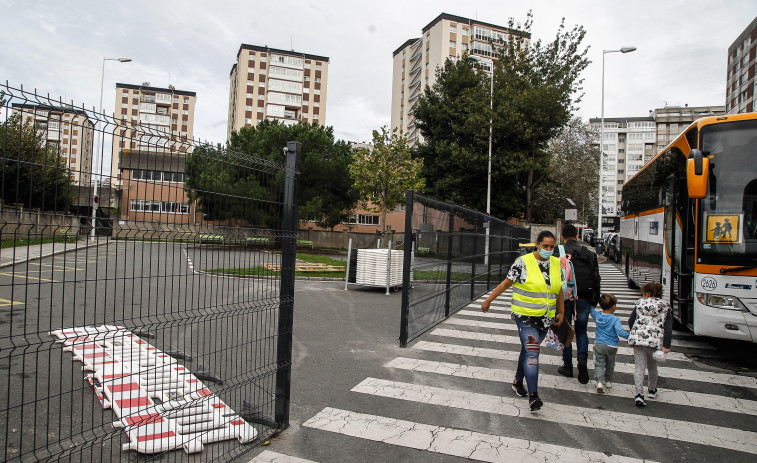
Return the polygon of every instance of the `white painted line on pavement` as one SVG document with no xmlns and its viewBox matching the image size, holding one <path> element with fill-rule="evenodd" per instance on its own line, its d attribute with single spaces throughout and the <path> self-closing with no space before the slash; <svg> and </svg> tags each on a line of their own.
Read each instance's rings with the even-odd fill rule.
<svg viewBox="0 0 757 463">
<path fill-rule="evenodd" d="M 572 426 L 578 426 L 673 440 L 757 454 L 757 433 L 693 422 L 654 417 L 641 414 L 634 414 L 551 403 L 547 403 L 539 414 L 530 412 L 527 401 L 519 397 L 496 396 L 478 393 L 372 378 L 367 378 L 351 390 L 354 392 L 432 405 L 436 405 L 527 419 L 540 420 Z"/>
<path fill-rule="evenodd" d="M 457 329 L 437 328 L 428 334 L 469 340 L 484 341 L 510 344 L 514 346 L 520 346 L 520 338 L 517 336 L 510 336 L 497 334 L 485 333 Z M 677 352 L 671 352 L 667 354 L 667 360 L 674 360 L 691 362 L 684 354 Z M 622 344 L 618 347 L 617 354 L 622 355 L 633 356 L 634 352 L 632 347 L 627 346 L 627 344 Z M 463 321 L 462 325 L 467 327 L 467 320 L 449 319 L 441 325 L 457 325 L 459 321 Z M 593 352 L 593 343 L 588 345 L 588 352 Z M 594 341 L 594 336 L 591 332 L 589 339 Z M 517 332 L 517 328 L 509 331 Z M 474 322 L 472 323 L 488 323 L 486 322 Z M 501 324 L 499 329 L 504 329 Z"/>
<path fill-rule="evenodd" d="M 513 379 L 514 372 L 510 370 L 474 366 L 462 364 L 398 357 L 384 365 L 385 367 L 481 380 L 499 382 L 510 384 Z M 679 405 L 696 407 L 742 414 L 757 415 L 757 401 L 727 397 L 719 395 L 659 388 L 657 397 L 649 402 L 658 402 Z M 551 375 L 540 372 L 539 377 L 539 387 L 593 394 L 632 398 L 635 394 L 634 384 L 625 384 L 614 382 L 612 389 L 606 389 L 604 394 L 597 393 L 595 381 L 585 385 L 580 384 L 573 378 L 569 378 L 559 375 Z"/>
<path fill-rule="evenodd" d="M 255 457 L 248 463 L 317 463 L 313 461 L 286 455 L 274 452 L 267 450 L 265 450 Z"/>
<path fill-rule="evenodd" d="M 571 448 L 563 446 L 445 427 L 360 413 L 327 407 L 302 425 L 308 427 L 387 444 L 427 451 L 479 461 L 491 462 L 514 461 L 530 463 L 541 462 L 588 461 L 603 462 L 639 462 L 643 460 Z"/>
<path fill-rule="evenodd" d="M 727 386 L 743 387 L 757 390 L 757 379 L 751 377 L 722 373 L 666 367 L 658 364 L 658 373 L 663 378 L 719 384 Z M 519 351 L 507 351 L 498 349 L 484 348 L 453 344 L 449 344 L 424 341 L 419 341 L 411 348 L 420 350 L 495 359 L 499 359 L 517 362 L 519 355 Z M 541 365 L 562 365 L 562 357 L 558 355 L 542 355 L 539 360 Z M 619 362 L 616 365 L 616 373 L 634 374 L 634 365 L 630 364 L 626 365 Z M 590 370 L 594 368 L 593 360 L 589 359 L 587 365 Z"/>
<path fill-rule="evenodd" d="M 9 276 L 13 277 L 14 278 L 20 278 L 40 281 L 49 282 L 59 282 L 58 280 L 54 280 L 29 276 L 24 275 L 19 273 L 12 273 L 0 272 L 0 275 Z"/>
</svg>

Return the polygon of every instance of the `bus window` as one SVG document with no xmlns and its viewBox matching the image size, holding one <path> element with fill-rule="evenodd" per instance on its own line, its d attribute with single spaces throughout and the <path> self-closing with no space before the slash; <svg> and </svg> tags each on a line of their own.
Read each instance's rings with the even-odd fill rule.
<svg viewBox="0 0 757 463">
<path fill-rule="evenodd" d="M 755 204 L 757 200 L 757 172 L 754 167 L 757 154 L 757 121 L 750 120 L 716 124 L 703 127 L 701 140 L 704 153 L 710 155 L 711 163 L 711 177 L 708 186 L 708 196 L 700 202 L 700 236 L 704 237 L 699 242 L 699 261 L 704 264 L 736 266 L 747 266 L 754 265 L 757 258 L 757 240 L 754 226 L 757 215 Z"/>
</svg>

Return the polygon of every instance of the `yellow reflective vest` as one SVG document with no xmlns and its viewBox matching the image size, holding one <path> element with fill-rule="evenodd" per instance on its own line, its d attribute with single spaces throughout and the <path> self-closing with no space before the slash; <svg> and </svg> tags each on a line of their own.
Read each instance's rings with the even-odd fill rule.
<svg viewBox="0 0 757 463">
<path fill-rule="evenodd" d="M 528 316 L 542 316 L 546 313 L 550 317 L 555 317 L 556 302 L 562 287 L 562 278 L 560 260 L 556 257 L 550 257 L 550 265 L 549 272 L 551 285 L 548 291 L 542 271 L 533 252 L 522 257 L 525 266 L 527 279 L 525 283 L 514 282 L 511 310 L 517 314 Z"/>
</svg>

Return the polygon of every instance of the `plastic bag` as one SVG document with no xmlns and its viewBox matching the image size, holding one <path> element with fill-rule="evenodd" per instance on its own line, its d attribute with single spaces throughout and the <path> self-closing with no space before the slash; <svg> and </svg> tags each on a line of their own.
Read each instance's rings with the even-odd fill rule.
<svg viewBox="0 0 757 463">
<path fill-rule="evenodd" d="M 661 350 L 658 350 L 653 353 L 653 358 L 658 362 L 662 362 L 666 361 L 667 358 L 665 353 Z"/>
<path fill-rule="evenodd" d="M 545 337 L 545 346 L 549 348 L 561 351 L 563 350 L 564 346 L 558 339 L 557 335 L 553 329 L 548 329 L 547 333 Z"/>
</svg>

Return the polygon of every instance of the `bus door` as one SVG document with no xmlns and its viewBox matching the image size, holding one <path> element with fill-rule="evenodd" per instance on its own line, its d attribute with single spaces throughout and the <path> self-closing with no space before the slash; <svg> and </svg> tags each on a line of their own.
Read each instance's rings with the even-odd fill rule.
<svg viewBox="0 0 757 463">
<path fill-rule="evenodd" d="M 691 328 L 693 324 L 693 298 L 692 287 L 694 272 L 694 234 L 692 201 L 688 196 L 686 178 L 679 178 L 675 175 L 671 175 L 666 181 L 665 222 L 666 250 L 670 259 L 671 268 L 668 292 L 674 316 L 680 323 Z"/>
</svg>

